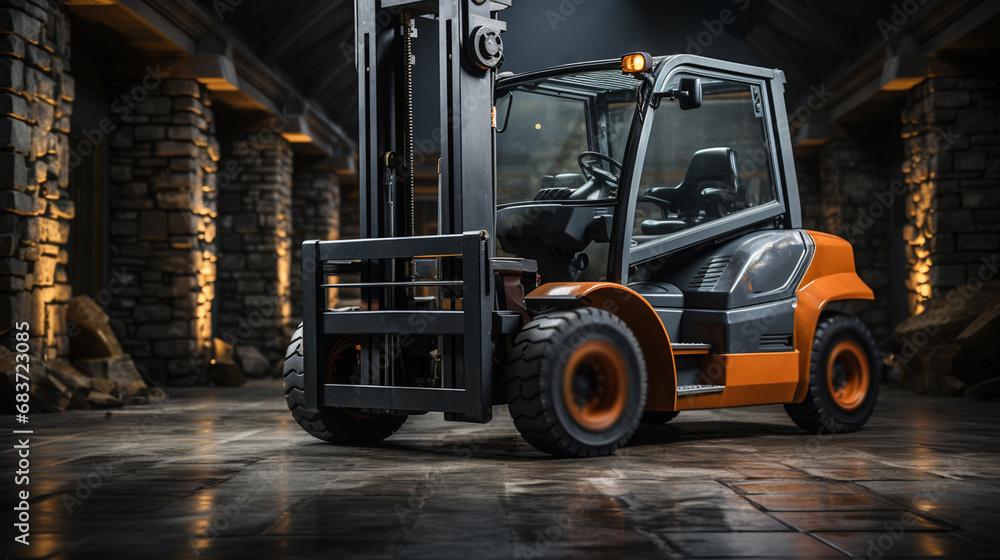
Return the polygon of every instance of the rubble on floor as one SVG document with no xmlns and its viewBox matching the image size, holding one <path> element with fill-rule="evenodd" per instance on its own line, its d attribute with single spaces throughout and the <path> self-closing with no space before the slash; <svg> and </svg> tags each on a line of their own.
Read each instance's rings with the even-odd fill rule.
<svg viewBox="0 0 1000 560">
<path fill-rule="evenodd" d="M 213 340 L 213 356 L 208 369 L 208 379 L 214 384 L 220 386 L 242 386 L 246 381 L 246 377 L 241 369 L 234 356 L 234 350 L 232 346 L 220 339 L 217 338 Z"/>
<path fill-rule="evenodd" d="M 71 409 L 88 409 L 117 408 L 121 406 L 164 402 L 168 397 L 161 388 L 148 386 L 137 370 L 130 356 L 124 353 L 120 344 L 108 325 L 108 317 L 90 297 L 78 296 L 69 303 L 67 314 L 67 332 L 71 340 L 69 360 L 53 359 L 44 362 L 32 356 L 28 361 L 32 412 L 59 412 Z M 13 403 L 16 356 L 9 348 L 0 347 L 0 392 L 3 403 Z"/>
<path fill-rule="evenodd" d="M 84 296 L 77 296 L 72 299 L 67 309 L 67 328 L 68 334 L 71 338 L 71 352 L 76 359 L 121 356 L 124 352 L 117 338 L 109 325 L 109 318 L 103 310 L 92 298 Z"/>
<path fill-rule="evenodd" d="M 975 290 L 973 285 L 965 286 L 931 302 L 923 312 L 904 321 L 898 326 L 888 344 L 888 349 L 894 354 L 893 361 L 900 373 L 902 385 L 920 393 L 948 396 L 966 394 L 985 399 L 1000 397 L 1000 346 L 996 342 L 1000 337 L 1000 280 L 978 285 L 981 289 Z"/>
<path fill-rule="evenodd" d="M 262 378 L 267 377 L 272 373 L 272 369 L 266 357 L 255 347 L 242 345 L 234 347 L 234 357 L 246 377 L 251 378 Z"/>
</svg>

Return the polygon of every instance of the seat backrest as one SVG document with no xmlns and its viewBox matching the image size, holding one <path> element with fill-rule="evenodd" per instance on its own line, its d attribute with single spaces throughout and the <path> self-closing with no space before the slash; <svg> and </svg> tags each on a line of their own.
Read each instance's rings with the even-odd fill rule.
<svg viewBox="0 0 1000 560">
<path fill-rule="evenodd" d="M 738 164 L 735 150 L 728 147 L 717 147 L 697 151 L 693 156 L 690 162 L 683 181 L 677 188 L 689 195 L 699 195 L 706 189 L 717 189 L 730 192 L 735 195 L 740 195 L 739 175 Z"/>
</svg>

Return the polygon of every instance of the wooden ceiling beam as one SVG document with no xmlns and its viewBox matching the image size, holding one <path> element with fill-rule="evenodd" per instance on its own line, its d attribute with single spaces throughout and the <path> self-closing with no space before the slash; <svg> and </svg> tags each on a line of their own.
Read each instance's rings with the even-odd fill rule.
<svg viewBox="0 0 1000 560">
<path fill-rule="evenodd" d="M 336 13 L 344 2 L 344 0 L 333 0 L 326 2 L 308 2 L 301 4 L 312 8 L 307 11 L 303 9 L 293 20 L 294 24 L 284 26 L 282 30 L 270 41 L 263 51 L 265 61 L 272 64 L 282 55 L 307 35 L 318 25 L 326 20 L 331 14 Z"/>
<path fill-rule="evenodd" d="M 850 47 L 851 43 L 843 34 L 821 18 L 817 18 L 800 4 L 786 0 L 768 0 L 768 4 L 791 20 L 797 26 L 822 43 L 839 54 L 843 58 L 849 60 L 853 59 L 853 53 Z"/>
</svg>

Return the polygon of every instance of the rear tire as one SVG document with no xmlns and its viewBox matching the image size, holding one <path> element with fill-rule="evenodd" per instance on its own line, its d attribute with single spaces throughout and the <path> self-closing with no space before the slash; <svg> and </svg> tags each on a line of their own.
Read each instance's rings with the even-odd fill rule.
<svg viewBox="0 0 1000 560">
<path fill-rule="evenodd" d="M 674 419 L 679 415 L 679 411 L 645 411 L 641 418 L 640 423 L 644 425 L 663 425 Z"/>
<path fill-rule="evenodd" d="M 350 445 L 374 444 L 381 441 L 393 434 L 406 420 L 407 416 L 391 415 L 374 415 L 348 409 L 328 408 L 315 412 L 305 410 L 304 355 L 302 347 L 303 329 L 301 323 L 293 336 L 286 355 L 283 370 L 283 383 L 286 402 L 296 422 L 309 434 L 321 440 L 337 444 Z M 328 359 L 344 359 L 349 365 L 351 357 L 336 358 L 333 351 Z M 323 373 L 329 374 L 333 371 L 332 364 L 327 363 Z M 336 379 L 341 384 L 350 380 Z"/>
<path fill-rule="evenodd" d="M 506 373 L 506 396 L 510 413 L 517 428 L 526 441 L 539 450 L 560 456 L 585 457 L 609 455 L 625 444 L 636 430 L 644 407 L 646 392 L 646 370 L 639 344 L 624 322 L 606 311 L 588 308 L 542 314 L 527 325 L 517 337 L 509 357 Z"/>
<path fill-rule="evenodd" d="M 809 389 L 803 403 L 785 405 L 786 412 L 798 426 L 812 433 L 848 433 L 860 430 L 870 418 L 876 404 L 880 385 L 880 374 L 877 345 L 868 328 L 857 318 L 839 313 L 825 313 L 821 317 L 815 331 L 810 363 Z"/>
</svg>

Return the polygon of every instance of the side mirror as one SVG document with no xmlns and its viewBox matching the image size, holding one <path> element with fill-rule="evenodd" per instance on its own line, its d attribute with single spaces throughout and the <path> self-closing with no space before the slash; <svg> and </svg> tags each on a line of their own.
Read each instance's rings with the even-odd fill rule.
<svg viewBox="0 0 1000 560">
<path fill-rule="evenodd" d="M 682 110 L 696 109 L 702 107 L 703 97 L 703 93 L 701 81 L 697 78 L 681 78 L 681 84 L 680 91 L 677 97 L 679 101 L 679 105 Z"/>
<path fill-rule="evenodd" d="M 701 82 L 699 78 L 681 78 L 680 87 L 676 88 L 672 88 L 659 95 L 668 98 L 672 101 L 677 100 L 682 110 L 696 109 L 702 107 L 703 97 L 703 91 Z"/>
<path fill-rule="evenodd" d="M 507 93 L 498 99 L 497 99 L 495 108 L 496 114 L 496 129 L 498 133 L 502 133 L 506 130 L 509 119 L 513 98 L 513 92 L 507 92 Z"/>
</svg>

